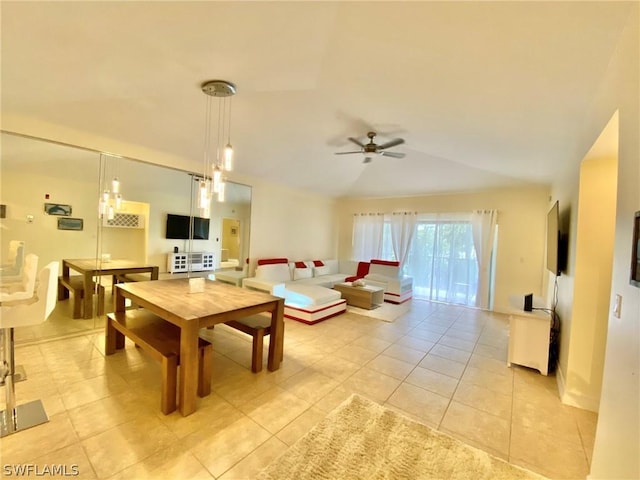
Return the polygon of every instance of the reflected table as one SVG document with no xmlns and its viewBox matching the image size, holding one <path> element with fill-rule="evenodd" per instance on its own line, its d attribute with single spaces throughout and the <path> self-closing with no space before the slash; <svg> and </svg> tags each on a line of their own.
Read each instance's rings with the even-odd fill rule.
<svg viewBox="0 0 640 480">
<path fill-rule="evenodd" d="M 84 291 L 89 292 L 93 290 L 93 277 L 101 275 L 122 275 L 138 273 L 150 273 L 150 280 L 158 280 L 159 266 L 155 265 L 142 264 L 136 261 L 120 259 L 115 259 L 107 261 L 102 261 L 96 258 L 89 259 L 62 259 L 62 277 L 68 277 L 71 269 L 83 275 L 84 287 Z M 85 294 L 83 300 L 83 318 L 88 319 L 93 318 L 93 295 Z M 66 294 L 68 297 L 68 290 Z"/>
<path fill-rule="evenodd" d="M 284 299 L 260 292 L 240 288 L 212 280 L 196 279 L 204 283 L 202 290 L 197 293 L 190 293 L 189 279 L 176 279 L 119 284 L 115 286 L 115 312 L 126 312 L 125 300 L 129 299 L 135 304 L 148 310 L 181 329 L 180 342 L 180 357 L 178 402 L 182 415 L 187 416 L 195 411 L 198 374 L 198 332 L 202 328 L 239 319 L 263 312 L 271 312 L 271 338 L 268 355 L 268 370 L 273 371 L 279 369 L 283 350 L 284 324 L 283 320 L 284 306 Z"/>
</svg>

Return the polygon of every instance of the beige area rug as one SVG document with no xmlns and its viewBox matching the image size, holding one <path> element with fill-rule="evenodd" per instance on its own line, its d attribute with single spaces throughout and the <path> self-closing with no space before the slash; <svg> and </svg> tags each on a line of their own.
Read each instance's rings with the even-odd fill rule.
<svg viewBox="0 0 640 480">
<path fill-rule="evenodd" d="M 409 306 L 402 304 L 398 305 L 384 302 L 382 305 L 370 310 L 364 309 L 348 305 L 347 308 L 347 312 L 378 319 L 387 322 L 392 322 L 394 321 L 409 310 Z"/>
<path fill-rule="evenodd" d="M 532 472 L 519 468 L 476 448 L 470 446 L 360 396 L 354 394 L 262 471 L 259 476 L 259 480 L 382 479 L 441 479 L 488 480 L 541 479 L 545 478 Z"/>
</svg>

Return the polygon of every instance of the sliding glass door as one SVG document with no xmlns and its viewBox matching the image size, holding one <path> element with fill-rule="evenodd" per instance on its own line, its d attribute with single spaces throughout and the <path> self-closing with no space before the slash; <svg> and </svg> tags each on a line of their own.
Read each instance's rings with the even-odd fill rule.
<svg viewBox="0 0 640 480">
<path fill-rule="evenodd" d="M 451 303 L 475 306 L 478 286 L 478 266 L 473 240 L 470 214 L 420 214 L 413 232 L 413 236 L 406 261 L 403 266 L 402 273 L 413 278 L 413 297 Z M 382 237 L 381 258 L 387 260 L 398 261 L 392 245 L 391 220 L 385 215 Z"/>
<path fill-rule="evenodd" d="M 403 270 L 404 274 L 413 277 L 413 284 L 414 296 L 437 301 L 469 305 L 474 305 L 478 279 L 478 271 L 472 235 L 471 225 L 469 221 L 441 220 L 419 220 L 416 229 L 414 238 Z"/>
</svg>

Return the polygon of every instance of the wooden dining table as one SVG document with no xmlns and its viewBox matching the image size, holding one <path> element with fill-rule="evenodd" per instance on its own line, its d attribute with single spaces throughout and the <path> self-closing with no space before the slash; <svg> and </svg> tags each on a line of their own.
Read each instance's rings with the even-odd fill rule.
<svg viewBox="0 0 640 480">
<path fill-rule="evenodd" d="M 122 275 L 138 273 L 150 273 L 150 280 L 157 280 L 159 273 L 159 267 L 156 265 L 145 264 L 135 261 L 123 259 L 114 259 L 107 261 L 103 261 L 98 258 L 92 258 L 88 259 L 62 259 L 62 277 L 68 277 L 71 269 L 83 275 L 84 287 L 84 292 L 91 292 L 93 289 L 93 280 L 94 276 L 103 275 Z M 84 295 L 83 302 L 83 318 L 88 319 L 93 318 L 93 300 L 92 295 Z"/>
<path fill-rule="evenodd" d="M 284 299 L 261 292 L 241 288 L 212 280 L 183 278 L 150 282 L 143 282 L 119 284 L 115 286 L 115 312 L 126 312 L 125 300 L 130 299 L 132 303 L 149 311 L 180 328 L 180 358 L 178 402 L 182 415 L 186 416 L 196 411 L 196 399 L 198 376 L 198 333 L 200 329 L 263 312 L 271 312 L 271 330 L 268 357 L 268 370 L 273 371 L 279 369 L 282 357 L 284 336 Z M 190 280 L 200 281 L 200 291 L 191 294 Z"/>
</svg>

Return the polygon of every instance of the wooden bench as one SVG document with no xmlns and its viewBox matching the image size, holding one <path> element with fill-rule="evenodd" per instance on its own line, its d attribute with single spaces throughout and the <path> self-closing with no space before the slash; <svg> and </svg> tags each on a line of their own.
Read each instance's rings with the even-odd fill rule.
<svg viewBox="0 0 640 480">
<path fill-rule="evenodd" d="M 176 410 L 177 367 L 180 363 L 180 328 L 143 309 L 137 309 L 107 314 L 106 339 L 106 355 L 114 354 L 117 349 L 124 348 L 125 336 L 161 363 L 162 371 L 161 404 L 161 410 L 164 414 L 168 414 Z M 212 360 L 213 352 L 212 345 L 204 339 L 199 339 L 198 395 L 202 397 L 207 396 L 211 390 Z"/>
<path fill-rule="evenodd" d="M 150 275 L 142 273 L 141 274 L 137 274 L 117 274 L 113 275 L 112 283 L 114 284 L 130 282 L 146 281 L 150 281 Z"/>
<path fill-rule="evenodd" d="M 63 300 L 69 297 L 70 291 L 73 295 L 73 319 L 83 318 L 83 304 L 82 300 L 85 294 L 84 289 L 84 277 L 81 275 L 75 275 L 71 276 L 58 276 L 58 300 Z M 98 303 L 97 310 L 97 315 L 104 315 L 105 303 L 105 290 L 103 285 L 97 284 Z M 96 287 L 96 283 L 92 281 L 92 295 Z"/>
<path fill-rule="evenodd" d="M 257 373 L 262 370 L 263 350 L 263 340 L 265 335 L 270 335 L 271 331 L 271 316 L 257 314 L 251 316 L 245 317 L 241 319 L 225 322 L 226 325 L 250 335 L 253 337 L 252 346 L 252 359 L 251 366 L 252 372 Z"/>
</svg>

